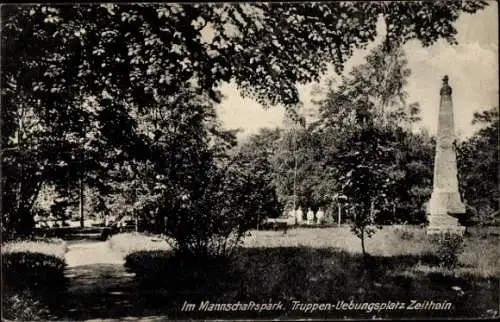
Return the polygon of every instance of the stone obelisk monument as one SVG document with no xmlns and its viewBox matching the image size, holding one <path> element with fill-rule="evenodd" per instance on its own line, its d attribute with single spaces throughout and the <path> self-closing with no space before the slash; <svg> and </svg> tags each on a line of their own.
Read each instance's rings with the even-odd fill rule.
<svg viewBox="0 0 500 322">
<path fill-rule="evenodd" d="M 465 205 L 462 203 L 458 188 L 457 167 L 455 144 L 454 119 L 452 99 L 452 89 L 448 83 L 448 77 L 444 75 L 443 83 L 440 93 L 440 105 L 435 158 L 434 165 L 433 190 L 429 204 L 428 212 L 429 212 L 428 218 L 429 224 L 427 228 L 427 234 L 446 233 L 463 234 L 465 227 L 460 225 L 456 216 L 465 213 Z"/>
</svg>

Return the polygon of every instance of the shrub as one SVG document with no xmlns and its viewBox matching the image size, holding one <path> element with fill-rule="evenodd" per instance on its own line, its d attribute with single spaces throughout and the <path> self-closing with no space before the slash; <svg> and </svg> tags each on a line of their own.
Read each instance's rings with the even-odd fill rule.
<svg viewBox="0 0 500 322">
<path fill-rule="evenodd" d="M 456 266 L 458 262 L 458 257 L 464 250 L 464 241 L 462 236 L 454 234 L 443 234 L 431 237 L 431 241 L 435 246 L 435 254 L 439 261 L 440 265 L 448 268 L 452 268 Z"/>
<path fill-rule="evenodd" d="M 64 241 L 55 239 L 53 240 L 19 241 L 11 242 L 4 244 L 1 251 L 2 261 L 2 281 L 4 288 L 11 289 L 19 289 L 23 290 L 30 289 L 36 290 L 46 288 L 53 288 L 63 284 L 64 280 L 64 270 L 65 264 L 64 259 L 64 255 L 67 249 Z"/>
<path fill-rule="evenodd" d="M 175 240 L 175 248 L 182 253 L 200 256 L 230 256 L 235 249 L 242 244 L 242 239 L 248 231 L 256 226 L 260 214 L 267 209 L 273 208 L 268 204 L 273 204 L 273 192 L 266 188 L 263 183 L 256 184 L 254 178 L 241 173 L 239 166 L 231 164 L 226 168 L 214 169 L 210 176 L 197 193 L 183 201 L 175 208 L 163 208 L 161 212 L 166 217 L 166 235 Z"/>
<path fill-rule="evenodd" d="M 166 251 L 151 251 L 144 250 L 131 253 L 126 255 L 125 260 L 125 266 L 129 269 L 134 272 L 139 279 L 144 280 L 149 279 L 153 281 L 158 277 L 164 274 L 166 270 L 167 264 L 171 253 Z"/>
</svg>

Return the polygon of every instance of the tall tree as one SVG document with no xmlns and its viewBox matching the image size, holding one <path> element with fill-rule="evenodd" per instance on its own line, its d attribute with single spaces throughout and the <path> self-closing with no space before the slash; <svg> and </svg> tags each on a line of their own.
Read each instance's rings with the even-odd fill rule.
<svg viewBox="0 0 500 322">
<path fill-rule="evenodd" d="M 319 101 L 320 119 L 311 125 L 311 131 L 323 137 L 323 156 L 322 167 L 328 175 L 330 187 L 330 196 L 345 196 L 347 209 L 351 212 L 351 226 L 353 231 L 361 240 L 363 254 L 365 254 L 365 237 L 370 237 L 381 220 L 383 215 L 394 213 L 408 195 L 401 192 L 401 186 L 406 184 L 405 189 L 411 189 L 408 167 L 407 163 L 410 159 L 406 150 L 413 136 L 408 125 L 418 120 L 418 103 L 408 104 L 406 100 L 407 95 L 405 87 L 410 72 L 403 50 L 396 47 L 388 47 L 385 43 L 375 48 L 367 57 L 366 63 L 355 67 L 349 75 L 343 77 L 341 84 L 336 88 L 330 87 L 324 99 Z"/>
<path fill-rule="evenodd" d="M 431 137 L 426 131 L 421 130 L 420 132 L 410 132 L 408 131 L 400 132 L 399 143 L 397 147 L 395 162 L 399 171 L 395 172 L 396 176 L 392 195 L 394 199 L 393 208 L 388 212 L 384 214 L 384 220 L 393 223 L 403 223 L 418 224 L 425 223 L 427 213 L 426 204 L 430 199 L 432 190 L 433 168 L 435 145 L 435 138 Z"/>
<path fill-rule="evenodd" d="M 480 129 L 471 137 L 467 140 L 459 144 L 457 153 L 458 161 L 460 189 L 468 207 L 469 212 L 472 216 L 469 220 L 481 224 L 485 224 L 498 222 L 499 216 L 498 212 L 499 206 L 499 189 L 498 185 L 500 177 L 498 165 L 499 149 L 498 145 L 499 135 L 499 115 L 498 108 L 496 107 L 489 110 L 479 113 L 474 114 L 473 124 L 480 126 Z"/>
<path fill-rule="evenodd" d="M 270 156 L 264 151 L 255 150 L 251 151 L 241 148 L 240 152 L 233 157 L 227 169 L 229 177 L 233 180 L 237 180 L 236 184 L 232 184 L 232 189 L 238 188 L 229 195 L 238 196 L 234 203 L 238 207 L 239 211 L 245 214 L 248 219 L 248 227 L 255 228 L 265 217 L 279 217 L 282 213 L 282 206 L 278 199 L 276 192 L 274 176 Z"/>
<path fill-rule="evenodd" d="M 276 186 L 280 199 L 284 204 L 293 205 L 294 198 L 296 207 L 314 207 L 324 206 L 324 196 L 317 192 L 317 187 L 324 183 L 325 177 L 321 163 L 324 157 L 322 153 L 323 146 L 322 138 L 308 128 L 302 127 L 295 127 L 286 131 L 279 142 L 280 148 L 273 159 L 273 163 L 276 174 Z"/>
<path fill-rule="evenodd" d="M 262 128 L 256 133 L 248 137 L 241 145 L 238 151 L 237 156 L 239 159 L 250 164 L 253 162 L 258 165 L 261 172 L 262 179 L 265 181 L 267 186 L 271 187 L 275 192 L 277 189 L 277 184 L 279 184 L 279 174 L 277 171 L 276 158 L 283 150 L 282 141 L 285 130 L 278 127 L 276 128 Z M 278 211 L 274 210 L 272 212 L 265 215 L 273 217 L 282 214 Z M 272 197 L 280 199 L 277 191 L 277 195 Z M 248 166 L 251 168 L 254 166 Z"/>
</svg>

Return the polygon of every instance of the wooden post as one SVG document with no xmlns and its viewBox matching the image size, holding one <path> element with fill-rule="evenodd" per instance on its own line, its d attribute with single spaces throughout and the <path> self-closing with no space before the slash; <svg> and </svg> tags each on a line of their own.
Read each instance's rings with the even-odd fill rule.
<svg viewBox="0 0 500 322">
<path fill-rule="evenodd" d="M 83 159 L 83 152 L 81 149 L 79 152 L 79 163 L 80 167 L 79 172 L 79 201 L 80 221 L 80 227 L 84 229 L 84 183 L 83 176 L 84 178 Z"/>
<path fill-rule="evenodd" d="M 341 224 L 341 205 L 342 204 L 338 203 L 338 224 L 339 228 Z"/>
</svg>

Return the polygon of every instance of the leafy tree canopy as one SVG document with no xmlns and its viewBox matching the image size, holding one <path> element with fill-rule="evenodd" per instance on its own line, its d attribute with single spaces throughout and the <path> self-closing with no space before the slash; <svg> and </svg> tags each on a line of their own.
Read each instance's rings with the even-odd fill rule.
<svg viewBox="0 0 500 322">
<path fill-rule="evenodd" d="M 264 105 L 277 104 L 291 105 L 299 102 L 296 84 L 318 79 L 329 63 L 333 63 L 337 71 L 341 71 L 344 63 L 353 53 L 375 39 L 378 16 L 382 14 L 387 25 L 387 38 L 390 43 L 401 44 L 412 39 L 419 39 L 425 47 L 442 38 L 456 44 L 454 23 L 462 12 L 473 13 L 487 6 L 487 2 L 482 0 L 462 1 L 410 2 L 348 2 L 288 4 L 272 3 L 230 4 L 145 4 L 123 5 L 118 4 L 57 6 L 42 5 L 26 6 L 4 6 L 2 12 L 2 34 L 4 46 L 3 80 L 9 102 L 17 94 L 25 91 L 33 102 L 41 98 L 43 107 L 49 110 L 72 101 L 82 92 L 97 95 L 100 102 L 127 101 L 145 107 L 189 84 L 210 93 L 212 98 L 219 99 L 216 90 L 221 81 L 235 80 L 244 95 L 251 95 Z M 64 113 L 60 111 L 53 118 L 59 122 L 64 120 Z"/>
</svg>

